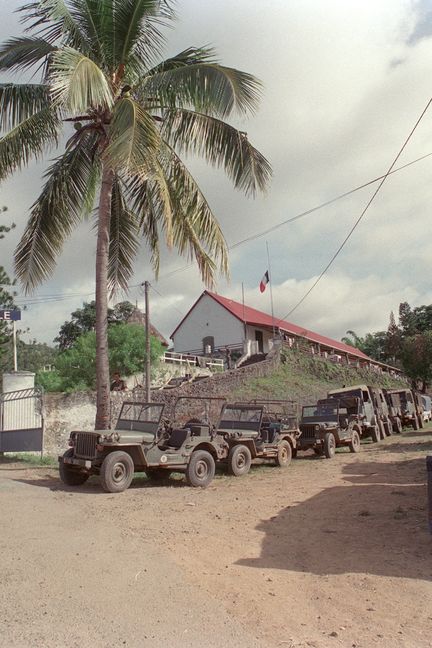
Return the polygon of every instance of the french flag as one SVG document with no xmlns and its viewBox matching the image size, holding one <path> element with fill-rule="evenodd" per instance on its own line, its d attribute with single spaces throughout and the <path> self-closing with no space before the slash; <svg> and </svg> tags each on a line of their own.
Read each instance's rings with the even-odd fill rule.
<svg viewBox="0 0 432 648">
<path fill-rule="evenodd" d="M 268 270 L 267 270 L 264 275 L 260 282 L 259 287 L 261 293 L 263 293 L 265 291 L 266 287 L 270 280 Z"/>
</svg>

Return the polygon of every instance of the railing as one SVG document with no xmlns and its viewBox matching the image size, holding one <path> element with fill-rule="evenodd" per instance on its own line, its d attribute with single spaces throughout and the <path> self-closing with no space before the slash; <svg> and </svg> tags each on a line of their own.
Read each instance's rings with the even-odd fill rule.
<svg viewBox="0 0 432 648">
<path fill-rule="evenodd" d="M 173 364 L 190 367 L 193 366 L 204 366 L 210 368 L 208 369 L 224 370 L 224 360 L 209 357 L 171 352 L 167 351 L 162 358 L 163 363 Z"/>
</svg>

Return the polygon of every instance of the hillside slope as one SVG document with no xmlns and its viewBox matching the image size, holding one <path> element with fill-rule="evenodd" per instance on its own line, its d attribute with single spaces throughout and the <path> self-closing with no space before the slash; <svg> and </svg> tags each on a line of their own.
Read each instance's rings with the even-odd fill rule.
<svg viewBox="0 0 432 648">
<path fill-rule="evenodd" d="M 265 376 L 259 377 L 245 377 L 242 385 L 235 388 L 232 393 L 233 397 L 239 400 L 257 398 L 282 398 L 298 400 L 300 404 L 313 403 L 318 399 L 326 396 L 327 391 L 346 385 L 365 384 L 373 386 L 388 388 L 401 386 L 406 387 L 407 383 L 398 379 L 393 378 L 387 374 L 378 374 L 373 371 L 334 364 L 327 360 L 299 352 L 291 351 L 281 356 L 281 363 Z"/>
</svg>

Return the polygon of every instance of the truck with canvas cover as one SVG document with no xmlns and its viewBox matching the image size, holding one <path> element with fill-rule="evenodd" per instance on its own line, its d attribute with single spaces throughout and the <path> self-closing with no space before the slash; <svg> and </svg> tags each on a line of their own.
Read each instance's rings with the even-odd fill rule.
<svg viewBox="0 0 432 648">
<path fill-rule="evenodd" d="M 224 461 L 230 474 L 237 476 L 244 475 L 249 471 L 253 459 L 269 460 L 281 467 L 287 467 L 297 450 L 297 442 L 300 434 L 297 422 L 297 405 L 292 401 L 272 400 L 267 400 L 248 403 L 239 403 L 225 404 L 222 410 L 217 432 L 224 438 L 229 448 L 227 456 Z"/>
<path fill-rule="evenodd" d="M 175 420 L 170 424 L 163 416 L 165 405 L 161 403 L 150 403 L 138 401 L 124 401 L 115 428 L 116 429 L 90 432 L 77 430 L 71 432 L 69 442 L 70 447 L 59 459 L 60 478 L 68 485 L 82 485 L 92 475 L 99 475 L 103 489 L 109 492 L 122 492 L 130 486 L 135 472 L 144 472 L 151 478 L 168 477 L 171 472 L 181 472 L 185 474 L 188 484 L 195 487 L 206 487 L 213 479 L 216 461 L 227 455 L 227 447 L 223 437 L 217 434 L 215 427 L 208 421 L 203 420 L 196 424 L 195 418 L 177 426 Z M 209 399 L 219 401 L 219 411 L 224 399 Z M 203 402 L 198 409 L 205 410 Z M 201 401 L 210 400 L 202 397 Z"/>
<path fill-rule="evenodd" d="M 321 399 L 314 405 L 303 406 L 300 424 L 300 436 L 298 446 L 299 451 L 313 449 L 316 455 L 323 455 L 327 458 L 333 458 L 337 447 L 347 446 L 351 452 L 358 452 L 360 448 L 361 425 L 360 420 L 360 399 L 353 396 L 345 396 L 340 398 L 333 398 Z"/>
<path fill-rule="evenodd" d="M 415 431 L 424 426 L 423 417 L 423 407 L 419 400 L 418 396 L 411 389 L 387 389 L 385 393 L 389 406 L 400 420 L 400 427 L 412 427 Z"/>
<path fill-rule="evenodd" d="M 361 437 L 364 438 L 370 437 L 374 443 L 378 442 L 385 437 L 385 431 L 380 416 L 375 403 L 371 388 L 366 385 L 355 385 L 334 390 L 328 391 L 328 398 L 338 398 L 353 397 L 359 399 L 359 421 L 361 432 Z"/>
</svg>

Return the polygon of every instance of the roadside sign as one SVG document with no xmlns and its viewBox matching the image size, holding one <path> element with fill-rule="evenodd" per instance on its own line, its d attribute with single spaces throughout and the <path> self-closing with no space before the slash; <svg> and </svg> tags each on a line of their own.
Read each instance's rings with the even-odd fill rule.
<svg viewBox="0 0 432 648">
<path fill-rule="evenodd" d="M 0 320 L 7 321 L 17 321 L 21 320 L 21 311 L 19 310 L 0 310 Z"/>
</svg>

